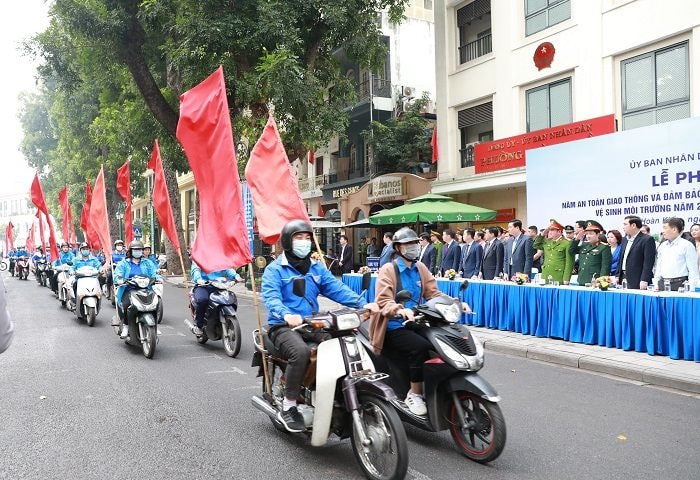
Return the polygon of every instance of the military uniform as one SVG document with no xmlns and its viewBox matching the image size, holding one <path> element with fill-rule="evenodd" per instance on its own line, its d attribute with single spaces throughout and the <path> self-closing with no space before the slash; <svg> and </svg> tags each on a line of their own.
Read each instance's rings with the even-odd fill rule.
<svg viewBox="0 0 700 480">
<path fill-rule="evenodd" d="M 570 280 L 574 262 L 573 256 L 570 252 L 570 246 L 571 242 L 562 236 L 559 240 L 545 239 L 542 235 L 538 235 L 535 239 L 533 245 L 533 249 L 538 250 L 543 250 L 542 278 L 549 282 L 550 275 L 552 281 L 567 282 Z"/>
<path fill-rule="evenodd" d="M 609 245 L 600 243 L 594 246 L 588 242 L 579 245 L 579 241 L 571 242 L 570 251 L 572 255 L 579 254 L 578 283 L 581 285 L 592 282 L 593 276 L 597 277 L 610 275 L 612 259 L 612 255 Z M 598 233 L 602 230 L 602 226 L 596 221 L 589 221 L 585 231 L 593 231 Z"/>
</svg>

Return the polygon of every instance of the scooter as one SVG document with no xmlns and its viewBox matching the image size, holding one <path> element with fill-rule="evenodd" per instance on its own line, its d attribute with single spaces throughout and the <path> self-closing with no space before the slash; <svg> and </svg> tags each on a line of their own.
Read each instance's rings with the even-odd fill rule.
<svg viewBox="0 0 700 480">
<path fill-rule="evenodd" d="M 482 463 L 492 462 L 502 453 L 506 442 L 506 427 L 504 418 L 498 403 L 502 399 L 492 386 L 476 373 L 483 367 L 484 355 L 482 344 L 460 321 L 462 313 L 461 300 L 441 295 L 413 308 L 415 323 L 427 327 L 420 332 L 433 346 L 431 358 L 424 363 L 424 395 L 428 414 L 424 416 L 415 415 L 402 400 L 395 399 L 391 402 L 403 421 L 427 431 L 437 432 L 449 429 L 460 452 L 469 459 Z M 384 354 L 376 355 L 370 343 L 368 326 L 364 323 L 360 328 L 360 340 L 379 371 L 389 375 L 388 384 L 404 399 L 410 385 L 404 361 Z M 411 299 L 411 293 L 407 290 L 400 290 L 396 296 L 396 301 L 402 304 Z M 466 281 L 461 285 L 461 291 L 467 287 Z"/>
<path fill-rule="evenodd" d="M 29 264 L 28 257 L 22 255 L 17 261 L 16 268 L 17 274 L 19 279 L 23 280 L 27 280 L 29 275 Z"/>
<path fill-rule="evenodd" d="M 91 266 L 84 266 L 77 269 L 74 275 L 71 275 L 66 286 L 68 291 L 71 310 L 74 310 L 78 319 L 85 318 L 88 326 L 94 326 L 96 315 L 99 313 L 101 305 L 101 291 L 98 277 L 100 271 Z M 76 283 L 77 299 L 74 295 L 73 283 Z"/>
<path fill-rule="evenodd" d="M 11 273 L 11 276 L 15 277 L 16 262 L 16 258 L 14 257 L 9 257 L 9 269 Z"/>
<path fill-rule="evenodd" d="M 42 258 L 35 263 L 35 275 L 37 282 L 40 286 L 46 286 L 49 272 L 50 265 L 48 261 L 44 258 Z"/>
<path fill-rule="evenodd" d="M 306 317 L 297 329 L 305 328 L 329 333 L 334 337 L 319 344 L 316 351 L 316 362 L 312 360 L 304 380 L 300 397 L 304 401 L 296 406 L 303 417 L 307 429 L 304 433 L 311 438 L 311 446 L 324 446 L 332 433 L 343 439 L 350 437 L 355 456 L 367 478 L 375 480 L 384 479 L 404 479 L 408 466 L 408 451 L 406 435 L 402 424 L 390 402 L 397 400 L 394 392 L 385 382 L 388 375 L 376 372 L 370 358 L 357 340 L 354 332 L 360 325 L 366 311 L 344 308 Z M 285 394 L 284 372 L 287 362 L 275 348 L 266 331 L 261 334 L 257 329 L 253 334 L 255 349 L 252 365 L 259 367 L 258 376 L 263 376 L 263 393 L 252 398 L 252 405 L 268 415 L 276 429 L 286 432 L 286 428 L 278 418 Z M 305 278 L 296 278 L 293 286 L 295 295 L 305 297 Z M 271 389 L 266 385 L 271 379 Z"/>
<path fill-rule="evenodd" d="M 66 307 L 69 296 L 67 285 L 68 273 L 70 269 L 70 265 L 66 264 L 63 264 L 58 266 L 54 267 L 54 269 L 57 273 L 57 296 L 63 307 Z"/>
<path fill-rule="evenodd" d="M 204 283 L 216 289 L 210 294 L 205 315 L 205 324 L 201 335 L 196 337 L 198 344 L 205 344 L 209 339 L 216 340 L 222 339 L 226 353 L 230 357 L 236 357 L 240 351 L 241 345 L 241 329 L 236 315 L 237 307 L 237 299 L 235 293 L 230 289 L 238 282 L 234 281 L 229 282 L 220 280 Z M 190 294 L 190 312 L 194 321 L 196 305 L 192 290 Z M 185 319 L 185 323 L 192 332 L 194 325 L 189 319 Z"/>
<path fill-rule="evenodd" d="M 130 278 L 124 283 L 134 288 L 128 292 L 131 303 L 126 312 L 119 308 L 120 318 L 125 319 L 129 334 L 126 338 L 126 343 L 135 346 L 140 346 L 145 357 L 149 359 L 153 358 L 158 340 L 158 333 L 156 319 L 156 314 L 160 300 L 153 290 L 154 279 L 144 276 L 135 276 Z M 124 324 L 114 327 L 115 333 L 121 336 Z"/>
<path fill-rule="evenodd" d="M 162 322 L 163 314 L 163 305 L 162 298 L 163 300 L 164 287 L 163 283 L 155 283 L 152 287 L 154 291 L 159 298 L 158 308 L 156 316 L 158 325 Z"/>
</svg>

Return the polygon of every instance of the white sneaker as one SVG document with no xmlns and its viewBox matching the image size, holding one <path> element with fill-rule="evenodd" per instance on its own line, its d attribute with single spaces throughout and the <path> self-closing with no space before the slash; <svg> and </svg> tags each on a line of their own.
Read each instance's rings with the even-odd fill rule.
<svg viewBox="0 0 700 480">
<path fill-rule="evenodd" d="M 192 332 L 198 337 L 203 335 L 203 332 L 199 327 L 195 326 L 192 328 Z"/>
<path fill-rule="evenodd" d="M 120 338 L 124 339 L 128 337 L 128 325 L 126 324 L 124 324 L 121 331 Z"/>
<path fill-rule="evenodd" d="M 424 398 L 420 395 L 409 393 L 405 399 L 405 403 L 413 414 L 420 416 L 424 416 L 427 414 L 427 410 Z"/>
</svg>

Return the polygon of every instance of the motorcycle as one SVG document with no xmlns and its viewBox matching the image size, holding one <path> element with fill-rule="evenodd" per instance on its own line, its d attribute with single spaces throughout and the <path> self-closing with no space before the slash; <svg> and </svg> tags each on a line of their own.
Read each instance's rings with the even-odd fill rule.
<svg viewBox="0 0 700 480">
<path fill-rule="evenodd" d="M 205 324 L 202 330 L 202 335 L 196 337 L 198 344 L 205 344 L 209 339 L 216 340 L 222 339 L 226 353 L 230 357 L 236 357 L 240 351 L 241 345 L 241 329 L 236 315 L 237 307 L 237 299 L 235 294 L 231 289 L 237 282 L 213 281 L 204 283 L 216 289 L 209 296 L 208 304 L 204 319 Z M 190 293 L 190 312 L 194 321 L 196 305 L 193 294 L 193 289 Z M 194 324 L 186 318 L 185 323 L 192 332 Z"/>
<path fill-rule="evenodd" d="M 126 319 L 129 334 L 126 338 L 126 343 L 135 346 L 141 346 L 144 356 L 149 359 L 153 358 L 158 339 L 156 316 L 160 299 L 151 288 L 155 280 L 149 277 L 141 276 L 135 276 L 126 280 L 125 284 L 134 288 L 124 294 L 130 296 L 131 303 L 126 312 L 120 310 L 120 318 Z M 114 326 L 115 333 L 121 336 L 123 325 Z"/>
<path fill-rule="evenodd" d="M 16 268 L 17 274 L 19 279 L 23 280 L 27 280 L 29 275 L 29 262 L 28 257 L 22 255 L 17 261 Z"/>
<path fill-rule="evenodd" d="M 342 308 L 305 317 L 302 324 L 294 329 L 306 328 L 329 333 L 333 338 L 319 344 L 316 351 L 316 361 L 311 361 L 304 380 L 300 397 L 304 401 L 296 406 L 304 419 L 307 429 L 304 433 L 310 437 L 312 447 L 326 444 L 331 433 L 343 439 L 350 437 L 354 454 L 366 477 L 372 479 L 403 479 L 408 469 L 408 448 L 405 430 L 395 410 L 389 403 L 397 400 L 394 392 L 385 382 L 387 375 L 375 371 L 372 361 L 356 338 L 355 331 L 361 324 L 364 310 Z M 252 397 L 252 404 L 270 417 L 275 428 L 284 432 L 288 431 L 277 417 L 282 410 L 285 395 L 284 372 L 287 362 L 283 359 L 266 332 L 262 333 L 262 345 L 260 333 L 257 329 L 253 334 L 255 349 L 252 365 L 259 367 L 258 376 L 263 376 L 263 394 Z M 293 285 L 295 295 L 305 297 L 305 278 L 296 278 Z M 271 388 L 267 387 L 268 377 L 271 381 Z"/>
<path fill-rule="evenodd" d="M 506 427 L 504 418 L 498 403 L 501 398 L 492 386 L 477 373 L 483 366 L 484 354 L 480 341 L 462 324 L 458 323 L 462 314 L 461 300 L 441 295 L 413 308 L 415 322 L 426 327 L 421 333 L 433 346 L 431 358 L 424 363 L 424 394 L 427 410 L 427 416 L 416 416 L 403 401 L 395 399 L 391 402 L 403 421 L 426 431 L 437 432 L 449 429 L 453 439 L 464 456 L 479 463 L 487 463 L 496 459 L 503 451 L 506 441 Z M 377 355 L 370 344 L 368 326 L 364 324 L 359 328 L 360 340 L 379 371 L 389 375 L 388 383 L 400 397 L 404 399 L 410 385 L 404 361 L 387 354 Z M 400 290 L 396 296 L 396 301 L 402 304 L 411 299 L 409 290 Z M 466 280 L 459 290 L 467 288 Z"/>
<path fill-rule="evenodd" d="M 91 266 L 84 266 L 77 269 L 74 274 L 68 279 L 66 287 L 68 291 L 71 310 L 74 310 L 78 319 L 85 318 L 88 326 L 94 326 L 96 315 L 99 313 L 101 305 L 101 291 L 98 278 L 99 274 L 99 270 Z M 73 283 L 77 283 L 76 287 L 77 299 L 74 295 Z"/>
<path fill-rule="evenodd" d="M 50 269 L 50 265 L 48 261 L 44 258 L 42 258 L 35 263 L 35 276 L 37 283 L 41 286 L 47 286 L 47 282 Z"/>
<path fill-rule="evenodd" d="M 9 260 L 9 269 L 12 277 L 13 276 L 14 278 L 16 266 L 16 258 L 14 257 L 10 257 Z"/>
<path fill-rule="evenodd" d="M 69 296 L 68 287 L 67 289 L 68 274 L 71 265 L 67 264 L 63 264 L 58 266 L 54 267 L 54 269 L 57 273 L 57 296 L 63 307 L 66 307 Z"/>
<path fill-rule="evenodd" d="M 154 291 L 159 298 L 158 308 L 156 316 L 158 325 L 162 322 L 163 314 L 163 305 L 162 298 L 163 300 L 164 287 L 163 283 L 155 283 L 152 287 Z"/>
</svg>

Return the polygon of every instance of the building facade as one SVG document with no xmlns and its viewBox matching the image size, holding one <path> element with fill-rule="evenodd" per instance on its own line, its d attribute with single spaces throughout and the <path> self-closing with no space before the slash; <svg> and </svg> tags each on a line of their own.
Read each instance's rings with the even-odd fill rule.
<svg viewBox="0 0 700 480">
<path fill-rule="evenodd" d="M 537 132 L 555 127 L 564 132 L 575 130 L 575 125 L 599 117 L 614 115 L 614 129 L 623 130 L 700 115 L 699 86 L 691 79 L 700 67 L 700 7 L 694 0 L 516 0 L 440 0 L 435 2 L 438 145 L 440 154 L 437 177 L 431 192 L 452 195 L 456 200 L 496 210 L 512 211 L 515 217 L 527 220 L 525 163 L 512 169 L 506 160 L 500 167 L 483 170 L 479 152 L 508 149 L 501 140 L 520 135 L 539 139 Z M 539 146 L 536 141 L 526 148 Z"/>
</svg>

